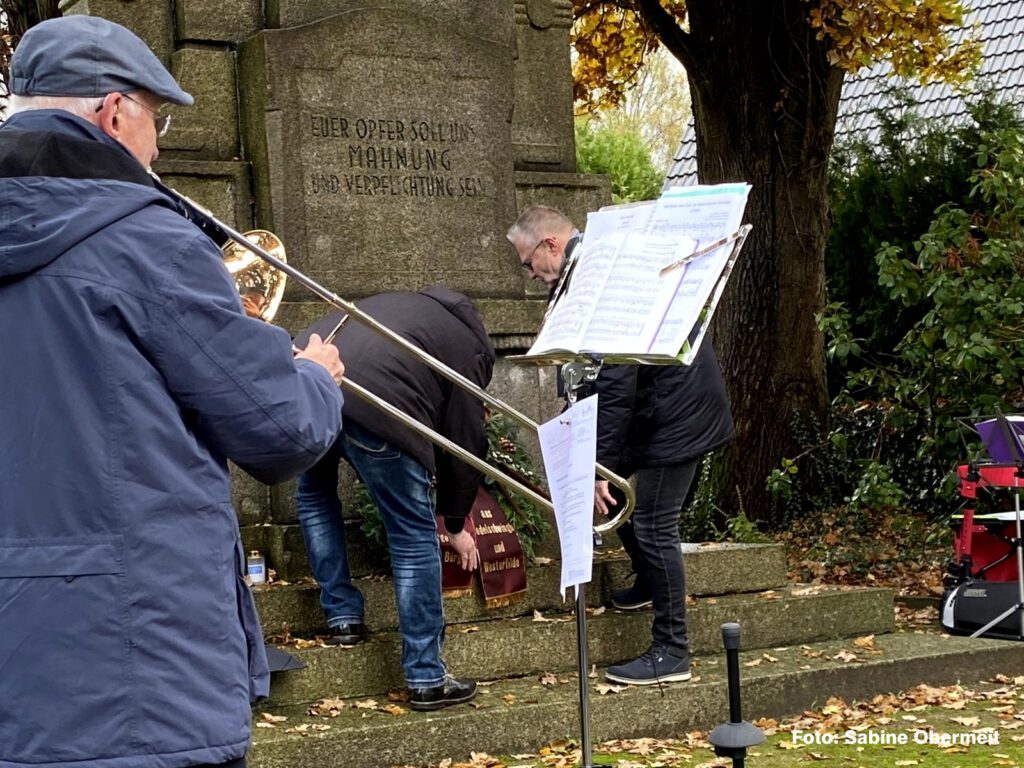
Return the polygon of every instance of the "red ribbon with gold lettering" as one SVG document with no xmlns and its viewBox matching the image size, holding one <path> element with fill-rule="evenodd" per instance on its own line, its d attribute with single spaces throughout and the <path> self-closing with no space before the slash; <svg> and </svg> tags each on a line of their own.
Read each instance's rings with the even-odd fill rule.
<svg viewBox="0 0 1024 768">
<path fill-rule="evenodd" d="M 481 485 L 466 524 L 476 542 L 480 558 L 479 575 L 486 607 L 500 607 L 521 598 L 527 589 L 525 559 L 518 535 L 494 497 Z M 442 550 L 442 589 L 445 596 L 467 596 L 473 590 L 473 574 L 460 568 L 458 557 L 449 544 L 442 517 L 438 516 L 437 524 Z"/>
</svg>

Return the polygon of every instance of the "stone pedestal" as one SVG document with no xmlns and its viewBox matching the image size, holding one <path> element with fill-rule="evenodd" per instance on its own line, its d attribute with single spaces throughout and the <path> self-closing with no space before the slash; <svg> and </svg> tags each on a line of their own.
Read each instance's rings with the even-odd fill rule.
<svg viewBox="0 0 1024 768">
<path fill-rule="evenodd" d="M 173 107 L 173 129 L 162 139 L 155 169 L 164 181 L 240 231 L 265 226 L 283 238 L 291 264 L 348 301 L 387 290 L 416 290 L 435 282 L 473 296 L 501 356 L 525 351 L 539 327 L 547 299 L 544 286 L 528 281 L 504 235 L 522 207 L 533 202 L 557 206 L 583 228 L 587 213 L 611 202 L 608 180 L 576 174 L 569 47 L 572 0 L 127 0 L 63 0 L 62 12 L 100 15 L 129 27 L 144 39 L 197 101 L 193 108 Z M 268 489 L 234 469 L 234 497 L 248 546 L 267 550 L 270 564 L 285 573 L 299 572 L 305 556 L 297 532 L 292 482 Z M 541 423 L 562 407 L 555 393 L 556 369 L 520 366 L 500 357 L 490 391 Z M 332 309 L 292 279 L 274 323 L 296 333 Z M 542 467 L 536 439 L 524 429 L 519 436 Z M 540 554 L 557 555 L 557 541 L 552 534 Z M 342 482 L 350 497 L 351 479 Z"/>
</svg>

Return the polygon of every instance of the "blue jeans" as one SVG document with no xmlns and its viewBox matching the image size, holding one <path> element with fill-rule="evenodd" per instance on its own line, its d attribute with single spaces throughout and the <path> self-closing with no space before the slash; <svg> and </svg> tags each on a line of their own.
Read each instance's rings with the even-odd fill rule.
<svg viewBox="0 0 1024 768">
<path fill-rule="evenodd" d="M 407 686 L 417 688 L 443 685 L 447 671 L 440 657 L 444 632 L 444 618 L 441 591 L 441 562 L 430 473 L 418 462 L 355 423 L 346 420 L 342 434 L 321 461 L 298 479 L 297 511 L 314 577 L 321 587 L 321 601 L 329 627 L 364 621 L 364 595 L 353 585 L 348 562 L 342 508 L 337 492 L 339 459 L 345 459 L 355 469 L 379 509 L 388 538 L 399 621 L 403 642 L 402 662 Z"/>
<path fill-rule="evenodd" d="M 700 458 L 683 463 L 664 467 L 641 469 L 636 473 L 636 504 L 630 520 L 618 529 L 620 539 L 631 560 L 638 584 L 648 584 L 651 591 L 654 616 L 652 627 L 653 643 L 668 647 L 680 655 L 688 652 L 685 578 L 679 531 L 680 513 L 693 481 Z"/>
</svg>

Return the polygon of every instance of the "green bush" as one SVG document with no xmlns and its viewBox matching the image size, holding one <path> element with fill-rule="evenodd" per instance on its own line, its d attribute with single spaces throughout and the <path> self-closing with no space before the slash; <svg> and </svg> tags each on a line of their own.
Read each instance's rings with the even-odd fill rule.
<svg viewBox="0 0 1024 768">
<path fill-rule="evenodd" d="M 921 117 L 908 94 L 893 92 L 893 106 L 878 115 L 881 135 L 836 147 L 829 189 L 833 223 L 825 254 L 830 303 L 818 320 L 826 337 L 830 390 L 835 396 L 827 424 L 799 423 L 794 426 L 801 452 L 785 459 L 766 481 L 776 506 L 772 519 L 781 525 L 816 510 L 848 505 L 851 512 L 899 507 L 940 515 L 957 501 L 949 471 L 979 445 L 957 425 L 956 418 L 1020 407 L 1022 337 L 1017 312 L 1020 278 L 1018 228 L 1019 149 L 1024 124 L 1014 108 L 982 93 L 972 101 L 969 120 L 960 124 Z"/>
<path fill-rule="evenodd" d="M 891 350 L 921 316 L 922 307 L 892 301 L 887 287 L 879 282 L 875 256 L 885 243 L 910 253 L 916 240 L 928 229 L 938 207 L 945 204 L 966 205 L 971 193 L 970 177 L 976 165 L 976 150 L 983 134 L 1023 127 L 1021 119 L 1012 105 L 1000 103 L 989 93 L 982 93 L 970 103 L 970 120 L 955 124 L 919 115 L 917 104 L 907 92 L 896 89 L 890 94 L 891 107 L 875 114 L 881 128 L 878 138 L 858 138 L 835 148 L 830 174 L 830 203 L 832 222 L 826 249 L 827 284 L 830 301 L 843 304 L 848 314 L 849 340 L 836 339 L 835 360 L 855 366 L 861 365 L 855 358 L 847 359 L 842 345 L 862 338 L 870 350 Z M 836 366 L 830 367 L 830 381 L 833 394 L 845 384 L 845 372 Z"/>
<path fill-rule="evenodd" d="M 722 487 L 725 480 L 725 464 L 722 450 L 703 456 L 691 495 L 683 509 L 680 519 L 680 533 L 682 541 L 693 542 L 718 540 L 722 536 L 719 527 L 727 517 L 715 502 L 721 495 Z"/>
<path fill-rule="evenodd" d="M 601 126 L 590 120 L 578 118 L 575 125 L 576 150 L 578 170 L 582 173 L 596 173 L 607 174 L 611 180 L 613 200 L 616 204 L 654 199 L 660 196 L 663 177 L 653 166 L 650 154 L 642 138 L 638 133 Z"/>
<path fill-rule="evenodd" d="M 1024 408 L 1024 130 L 1008 128 L 983 133 L 975 151 L 975 169 L 970 175 L 967 201 L 940 206 L 926 233 L 911 247 L 884 242 L 876 254 L 879 282 L 889 300 L 916 318 L 890 352 L 875 350 L 867 339 L 853 343 L 848 314 L 840 304 L 822 323 L 829 335 L 828 353 L 834 361 L 856 361 L 836 402 L 838 410 L 869 409 L 878 415 L 872 452 L 855 454 L 866 458 L 850 502 L 908 506 L 934 510 L 952 495 L 947 473 L 980 447 L 976 439 L 965 445 L 964 429 L 957 420 Z"/>
</svg>

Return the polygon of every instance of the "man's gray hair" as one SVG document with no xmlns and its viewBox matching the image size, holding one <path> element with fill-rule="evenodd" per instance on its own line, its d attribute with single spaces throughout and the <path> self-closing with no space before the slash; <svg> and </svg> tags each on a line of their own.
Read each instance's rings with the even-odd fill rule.
<svg viewBox="0 0 1024 768">
<path fill-rule="evenodd" d="M 570 232 L 576 228 L 571 220 L 556 208 L 538 204 L 531 204 L 524 209 L 507 233 L 507 239 L 514 244 L 520 238 L 527 237 L 535 239 L 549 234 L 565 232 Z"/>
<path fill-rule="evenodd" d="M 31 96 L 11 94 L 7 107 L 7 116 L 24 111 L 43 109 L 61 109 L 92 121 L 92 117 L 102 105 L 105 97 L 47 96 Z"/>
</svg>

